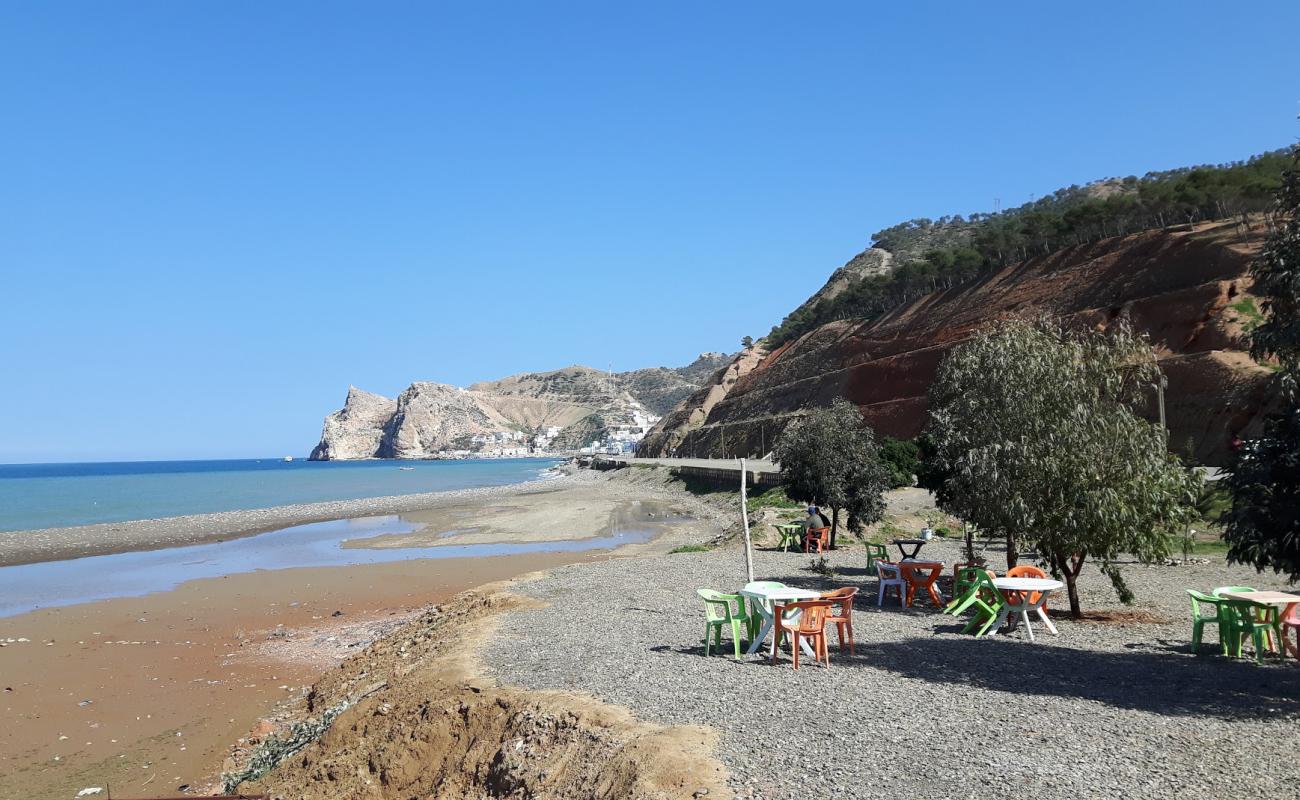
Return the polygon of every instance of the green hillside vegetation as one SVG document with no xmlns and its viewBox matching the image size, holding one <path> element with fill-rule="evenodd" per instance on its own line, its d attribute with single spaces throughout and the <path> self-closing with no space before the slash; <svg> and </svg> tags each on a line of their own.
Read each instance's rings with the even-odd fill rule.
<svg viewBox="0 0 1300 800">
<path fill-rule="evenodd" d="M 837 296 L 792 313 L 767 336 L 769 346 L 778 346 L 829 321 L 855 318 L 870 319 L 926 294 L 960 285 L 988 271 L 1063 248 L 1150 229 L 1237 216 L 1269 209 L 1288 161 L 1285 149 L 1226 164 L 1193 167 L 1097 182 L 1084 187 L 1071 186 L 1037 200 L 998 213 L 911 220 L 873 234 L 873 246 L 894 253 L 898 266 L 886 275 L 866 277 Z"/>
</svg>

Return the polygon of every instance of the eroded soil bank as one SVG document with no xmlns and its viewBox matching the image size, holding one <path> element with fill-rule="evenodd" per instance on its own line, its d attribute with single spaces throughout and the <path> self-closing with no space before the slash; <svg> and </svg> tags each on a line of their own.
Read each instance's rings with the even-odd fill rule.
<svg viewBox="0 0 1300 800">
<path fill-rule="evenodd" d="M 303 719 L 316 719 L 334 709 L 347 706 L 320 739 L 284 761 L 263 778 L 241 784 L 240 791 L 262 790 L 281 798 L 522 798 L 661 798 L 730 797 L 725 770 L 712 757 L 717 734 L 699 726 L 660 726 L 637 721 L 628 711 L 580 695 L 554 692 L 528 692 L 494 683 L 479 673 L 476 651 L 496 629 L 496 614 L 524 604 L 539 605 L 492 586 L 463 594 L 439 610 L 428 612 L 349 660 L 314 684 L 302 710 Z"/>
</svg>

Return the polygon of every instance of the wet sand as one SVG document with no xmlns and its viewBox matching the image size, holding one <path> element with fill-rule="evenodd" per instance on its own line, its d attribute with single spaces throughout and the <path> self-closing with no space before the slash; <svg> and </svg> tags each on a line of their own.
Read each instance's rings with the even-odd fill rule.
<svg viewBox="0 0 1300 800">
<path fill-rule="evenodd" d="M 632 522 L 651 531 L 625 537 L 635 543 L 612 552 L 623 555 L 661 546 L 647 540 L 657 532 L 696 536 L 695 525 L 673 516 L 673 495 L 656 486 L 627 485 L 592 476 L 496 489 L 471 498 L 460 492 L 435 496 L 421 516 L 426 541 L 404 545 L 420 547 L 454 529 L 442 526 L 463 514 L 496 522 L 474 533 L 492 548 L 517 542 L 526 554 L 430 558 L 413 549 L 406 560 L 338 566 L 265 570 L 192 580 L 164 592 L 35 610 L 0 620 L 0 797 L 72 798 L 84 788 L 100 787 L 119 796 L 164 796 L 182 791 L 211 791 L 233 744 L 263 728 L 327 671 L 401 623 L 464 590 L 563 564 L 609 557 L 611 551 L 575 545 L 580 539 L 606 548 L 624 539 L 594 539 Z M 49 564 L 4 568 L 36 571 Z M 118 583 L 140 566 L 128 564 Z M 450 557 L 461 553 L 430 547 Z"/>
<path fill-rule="evenodd" d="M 221 767 L 230 745 L 275 712 L 276 704 L 297 696 L 325 670 L 417 612 L 468 588 L 561 564 L 604 556 L 599 553 L 545 553 L 473 559 L 425 559 L 396 563 L 254 573 L 190 582 L 170 592 L 39 611 L 0 620 L 0 640 L 26 638 L 0 650 L 0 797 L 71 798 L 84 787 L 103 787 L 123 796 L 176 794 L 180 786 L 207 788 Z"/>
<path fill-rule="evenodd" d="M 571 484 L 557 490 L 553 498 L 561 502 L 539 503 L 535 502 L 476 504 L 460 503 L 401 515 L 404 521 L 419 526 L 415 531 L 354 538 L 345 543 L 344 548 L 370 548 L 374 549 L 486 545 L 506 541 L 517 543 L 553 541 L 570 541 L 608 536 L 617 528 L 635 528 L 671 519 L 675 513 L 670 504 L 648 500 L 631 501 L 601 485 Z"/>
</svg>

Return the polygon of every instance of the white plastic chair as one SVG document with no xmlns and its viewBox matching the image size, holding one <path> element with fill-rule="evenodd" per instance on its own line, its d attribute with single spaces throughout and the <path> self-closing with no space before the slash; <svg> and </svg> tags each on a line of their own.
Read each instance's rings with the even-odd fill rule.
<svg viewBox="0 0 1300 800">
<path fill-rule="evenodd" d="M 898 593 L 900 607 L 905 605 L 905 597 L 907 582 L 903 579 L 899 565 L 893 563 L 876 560 L 878 583 L 878 607 L 882 607 L 884 598 L 887 590 L 892 587 L 896 589 Z"/>
</svg>

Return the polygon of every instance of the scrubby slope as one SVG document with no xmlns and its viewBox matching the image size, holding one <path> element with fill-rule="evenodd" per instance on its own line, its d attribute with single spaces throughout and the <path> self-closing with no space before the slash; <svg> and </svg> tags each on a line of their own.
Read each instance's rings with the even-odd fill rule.
<svg viewBox="0 0 1300 800">
<path fill-rule="evenodd" d="M 1151 336 L 1168 379 L 1167 404 L 1172 446 L 1210 461 L 1222 460 L 1231 437 L 1252 430 L 1269 401 L 1269 372 L 1246 357 L 1241 333 L 1253 322 L 1248 269 L 1265 231 L 1222 222 L 1104 239 L 1007 266 L 964 285 L 926 295 L 873 320 L 842 320 L 824 324 L 774 350 L 712 401 L 703 419 L 669 415 L 647 441 L 645 454 L 658 455 L 675 445 L 680 453 L 722 455 L 757 454 L 795 415 L 844 395 L 859 406 L 878 433 L 902 437 L 916 436 L 926 420 L 926 394 L 938 364 L 948 349 L 991 320 L 1012 315 L 1056 314 L 1103 327 L 1122 315 Z"/>
</svg>

